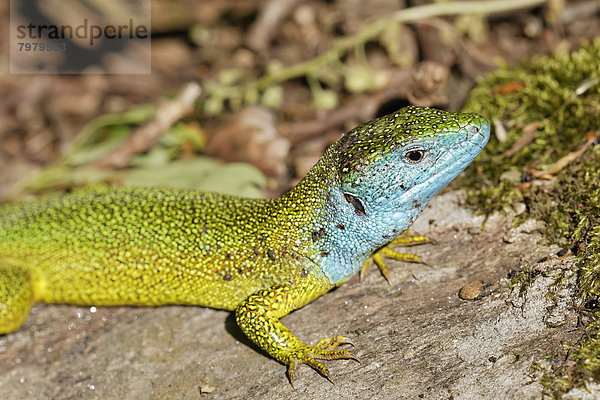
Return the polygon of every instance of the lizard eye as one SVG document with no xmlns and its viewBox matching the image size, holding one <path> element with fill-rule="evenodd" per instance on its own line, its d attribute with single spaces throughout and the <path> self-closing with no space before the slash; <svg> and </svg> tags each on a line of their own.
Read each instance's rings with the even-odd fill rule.
<svg viewBox="0 0 600 400">
<path fill-rule="evenodd" d="M 406 153 L 405 156 L 408 161 L 412 163 L 417 163 L 421 161 L 424 157 L 425 153 L 423 150 L 413 150 Z"/>
<path fill-rule="evenodd" d="M 355 213 L 358 215 L 363 215 L 365 214 L 365 210 L 363 205 L 360 200 L 353 196 L 353 195 L 346 193 L 344 193 L 344 196 L 347 202 L 351 204 L 355 209 Z"/>
</svg>

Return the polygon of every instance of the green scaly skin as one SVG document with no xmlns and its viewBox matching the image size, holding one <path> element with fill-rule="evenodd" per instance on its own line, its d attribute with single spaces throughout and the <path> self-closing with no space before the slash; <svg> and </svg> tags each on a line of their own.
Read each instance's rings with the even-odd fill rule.
<svg viewBox="0 0 600 400">
<path fill-rule="evenodd" d="M 279 321 L 281 317 L 313 300 L 356 273 L 372 253 L 408 227 L 434 194 L 458 174 L 486 144 L 489 127 L 484 119 L 471 114 L 454 114 L 414 106 L 356 128 L 331 147 L 295 189 L 278 199 L 248 199 L 198 191 L 157 188 L 98 188 L 0 208 L 0 335 L 19 329 L 36 302 L 102 306 L 121 305 L 156 306 L 166 304 L 197 305 L 234 311 L 240 328 L 256 345 L 287 366 L 291 383 L 297 364 L 308 364 L 330 379 L 329 371 L 318 359 L 358 359 L 347 350 L 337 347 L 350 342 L 342 336 L 324 339 L 315 346 L 305 345 Z M 422 157 L 428 162 L 412 162 L 421 150 L 432 153 L 446 141 L 454 146 L 458 140 L 450 135 L 477 131 L 486 140 L 476 145 L 460 144 L 460 151 L 471 150 L 464 159 L 448 161 L 450 168 L 438 171 L 442 159 Z M 415 182 L 427 175 L 438 181 L 420 189 Z M 381 198 L 403 198 L 407 199 L 382 203 Z"/>
</svg>

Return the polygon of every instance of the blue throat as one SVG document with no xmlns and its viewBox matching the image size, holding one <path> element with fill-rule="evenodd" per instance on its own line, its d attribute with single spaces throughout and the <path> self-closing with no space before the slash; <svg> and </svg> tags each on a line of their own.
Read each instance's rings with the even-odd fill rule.
<svg viewBox="0 0 600 400">
<path fill-rule="evenodd" d="M 313 230 L 318 238 L 313 244 L 313 260 L 321 267 L 322 271 L 332 284 L 340 284 L 357 273 L 374 251 L 392 240 L 411 225 L 418 216 L 429 200 L 421 202 L 417 205 L 409 202 L 399 208 L 391 209 L 387 207 L 372 207 L 366 210 L 366 215 L 357 215 L 356 211 L 349 205 L 342 192 L 335 184 L 328 195 L 329 200 L 321 211 Z"/>
</svg>

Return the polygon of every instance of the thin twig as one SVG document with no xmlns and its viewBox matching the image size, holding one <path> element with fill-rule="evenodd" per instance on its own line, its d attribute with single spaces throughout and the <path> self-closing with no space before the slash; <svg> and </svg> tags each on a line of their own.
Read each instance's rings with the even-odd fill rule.
<svg viewBox="0 0 600 400">
<path fill-rule="evenodd" d="M 536 178 L 541 177 L 552 176 L 559 172 L 569 164 L 575 160 L 581 157 L 586 150 L 593 145 L 597 143 L 598 139 L 596 135 L 588 133 L 588 138 L 583 146 L 577 150 L 569 153 L 561 158 L 552 166 L 548 169 L 544 171 L 540 171 L 533 176 Z"/>
<path fill-rule="evenodd" d="M 193 111 L 195 102 L 200 96 L 202 91 L 200 85 L 195 82 L 189 82 L 184 87 L 174 99 L 160 104 L 153 119 L 146 124 L 134 130 L 129 138 L 121 146 L 98 161 L 96 165 L 102 167 L 123 168 L 127 166 L 130 158 L 133 155 L 147 151 L 155 145 L 160 135 L 167 130 L 176 122 L 183 117 Z"/>
<path fill-rule="evenodd" d="M 538 137 L 538 133 L 537 129 L 540 125 L 540 122 L 534 122 L 527 125 L 523 128 L 523 135 L 506 151 L 501 155 L 504 157 L 511 157 Z"/>
<path fill-rule="evenodd" d="M 536 7 L 548 2 L 548 0 L 486 0 L 482 1 L 467 1 L 443 2 L 408 8 L 397 11 L 390 16 L 379 19 L 363 28 L 353 35 L 337 40 L 328 51 L 314 58 L 301 63 L 279 69 L 265 75 L 254 83 L 250 88 L 261 90 L 278 83 L 305 75 L 311 71 L 315 71 L 329 63 L 337 60 L 348 51 L 371 40 L 381 33 L 393 22 L 406 22 L 451 15 L 477 14 L 486 15 L 493 13 Z"/>
</svg>

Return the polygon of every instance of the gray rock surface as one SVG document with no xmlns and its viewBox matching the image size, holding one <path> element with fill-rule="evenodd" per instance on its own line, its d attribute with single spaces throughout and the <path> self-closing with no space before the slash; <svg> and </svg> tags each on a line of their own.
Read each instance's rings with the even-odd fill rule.
<svg viewBox="0 0 600 400">
<path fill-rule="evenodd" d="M 332 384 L 305 365 L 298 368 L 294 390 L 287 381 L 284 366 L 264 355 L 247 341 L 228 312 L 194 307 L 131 308 L 127 307 L 104 308 L 39 305 L 20 331 L 0 338 L 0 399 L 240 399 L 255 398 L 278 399 L 336 399 L 340 398 L 403 399 L 540 399 L 543 388 L 531 378 L 530 365 L 561 349 L 561 341 L 574 340 L 576 319 L 570 286 L 565 287 L 558 302 L 546 299 L 553 271 L 572 267 L 569 261 L 556 258 L 557 248 L 541 244 L 543 226 L 533 220 L 511 229 L 509 217 L 491 217 L 482 229 L 482 219 L 459 205 L 461 193 L 452 192 L 436 197 L 413 228 L 434 237 L 439 243 L 410 248 L 432 263 L 434 267 L 390 261 L 391 277 L 389 285 L 373 267 L 362 283 L 356 278 L 282 320 L 300 339 L 313 344 L 325 336 L 342 335 L 351 338 L 362 363 L 348 360 L 326 362 L 336 383 Z M 510 287 L 509 272 L 531 268 L 539 272 L 525 293 Z M 472 280 L 483 280 L 483 295 L 471 301 L 458 298 L 459 289 Z M 598 388 L 592 385 L 592 394 L 580 390 L 579 395 L 595 397 Z"/>
</svg>

